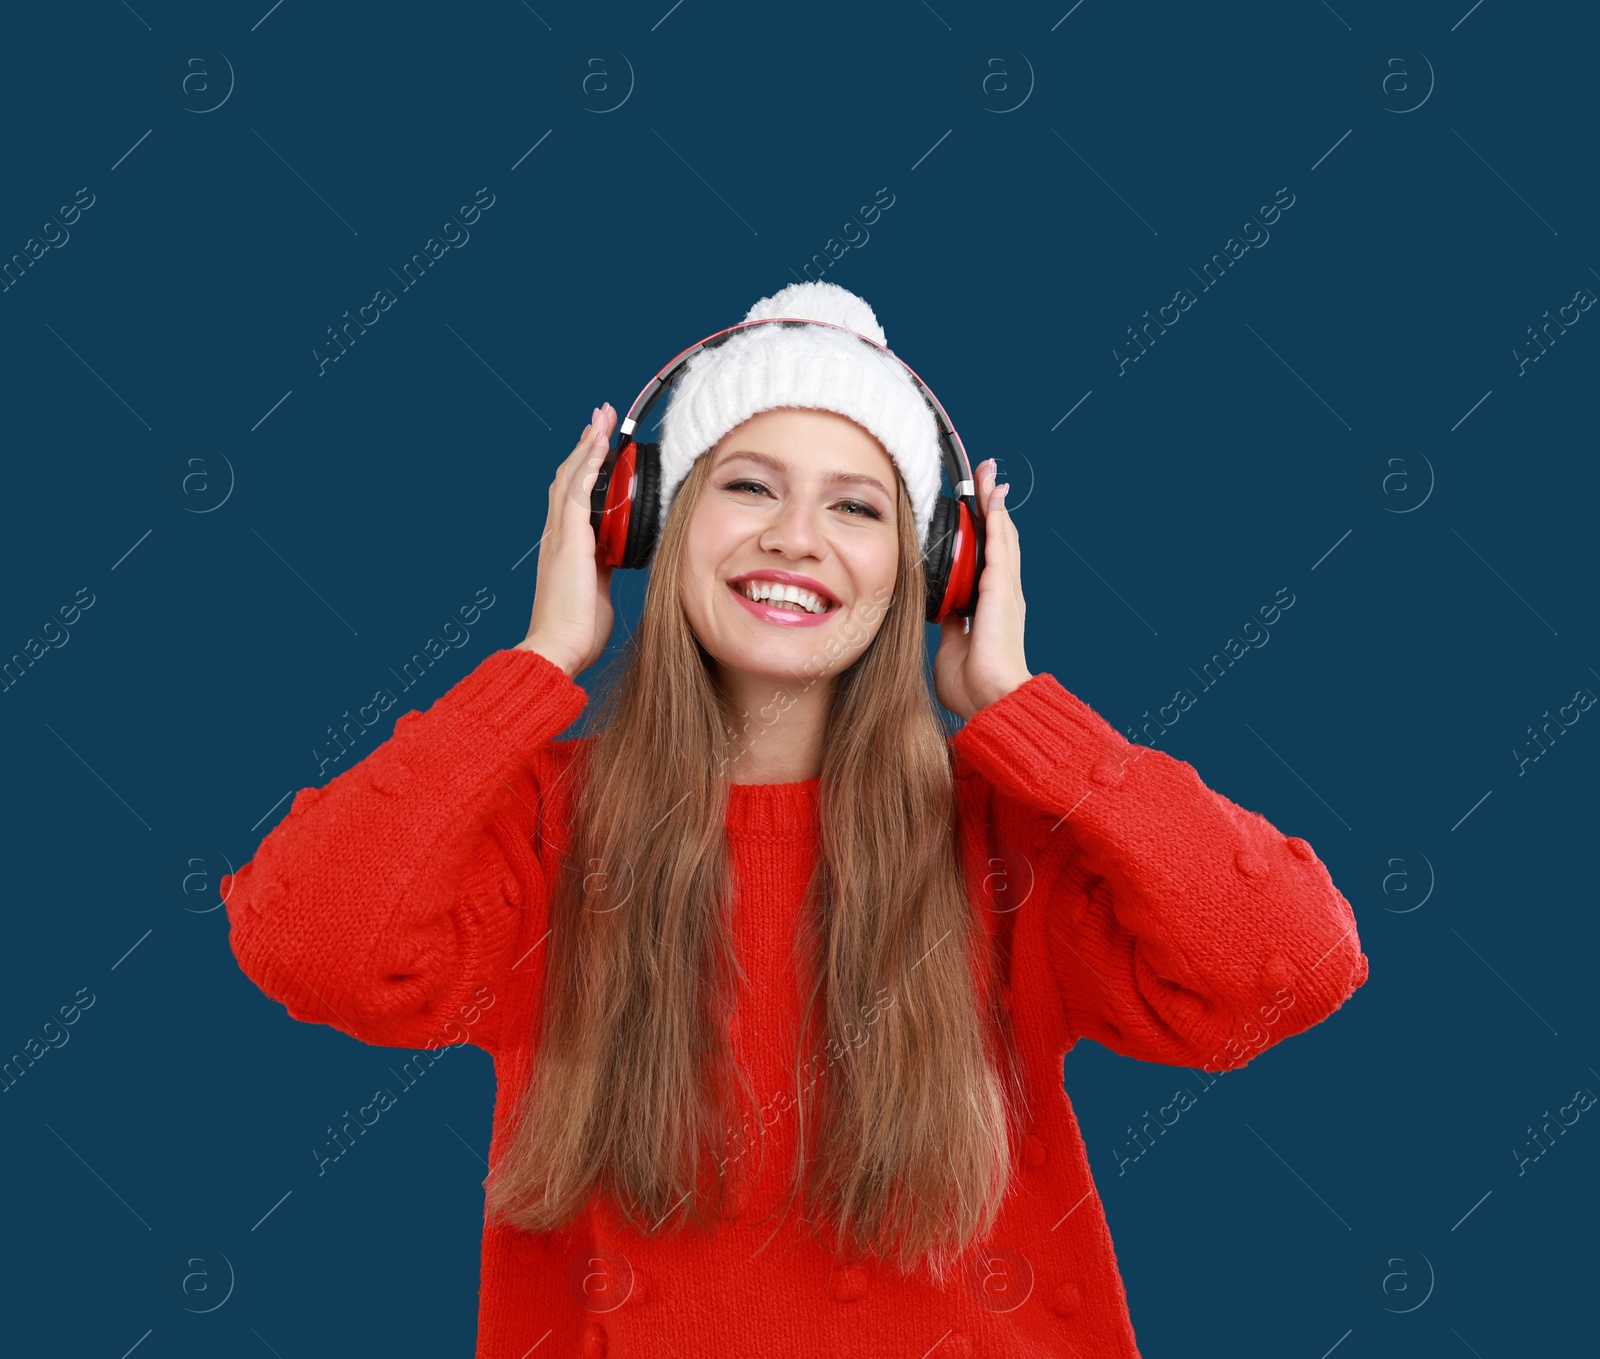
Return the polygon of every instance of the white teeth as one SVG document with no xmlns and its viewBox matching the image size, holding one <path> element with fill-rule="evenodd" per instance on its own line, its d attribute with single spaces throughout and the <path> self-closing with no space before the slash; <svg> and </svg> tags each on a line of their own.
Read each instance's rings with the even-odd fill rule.
<svg viewBox="0 0 1600 1359">
<path fill-rule="evenodd" d="M 746 597 L 755 601 L 766 601 L 795 604 L 803 611 L 815 614 L 826 612 L 828 606 L 816 593 L 793 586 L 767 580 L 753 580 L 739 583 L 737 587 Z"/>
</svg>

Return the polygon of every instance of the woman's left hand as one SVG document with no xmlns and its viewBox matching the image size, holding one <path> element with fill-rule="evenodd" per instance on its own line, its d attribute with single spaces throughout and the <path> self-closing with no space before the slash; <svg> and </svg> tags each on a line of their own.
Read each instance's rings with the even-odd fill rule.
<svg viewBox="0 0 1600 1359">
<path fill-rule="evenodd" d="M 990 458 L 977 468 L 975 498 L 985 520 L 985 562 L 978 589 L 978 603 L 970 621 L 955 613 L 941 624 L 940 644 L 932 666 L 936 696 L 944 707 L 966 720 L 1031 678 L 1024 656 L 1025 603 L 1021 587 L 1019 538 L 1004 501 L 1008 486 L 995 487 L 996 465 Z"/>
</svg>

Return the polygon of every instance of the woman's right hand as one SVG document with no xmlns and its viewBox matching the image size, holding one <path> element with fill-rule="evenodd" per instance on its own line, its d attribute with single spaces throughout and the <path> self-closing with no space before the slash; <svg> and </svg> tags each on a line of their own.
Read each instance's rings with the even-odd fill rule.
<svg viewBox="0 0 1600 1359">
<path fill-rule="evenodd" d="M 558 468 L 550 487 L 547 523 L 539 544 L 536 587 L 529 632 L 518 648 L 538 651 L 574 679 L 602 656 L 615 620 L 609 590 L 613 567 L 598 562 L 596 538 L 591 523 L 591 494 L 617 422 L 616 411 L 606 402 L 580 437 L 578 444 Z"/>
</svg>

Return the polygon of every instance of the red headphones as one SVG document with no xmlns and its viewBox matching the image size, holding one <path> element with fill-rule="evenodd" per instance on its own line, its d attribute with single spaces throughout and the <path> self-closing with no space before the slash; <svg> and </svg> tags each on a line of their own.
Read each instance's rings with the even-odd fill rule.
<svg viewBox="0 0 1600 1359">
<path fill-rule="evenodd" d="M 943 470 L 956 495 L 937 496 L 922 553 L 926 582 L 926 620 L 938 624 L 951 615 L 971 616 L 975 610 L 984 557 L 983 521 L 977 507 L 974 476 L 965 449 L 937 399 L 911 368 L 887 348 L 849 328 L 806 318 L 766 318 L 741 323 L 716 333 L 679 354 L 645 386 L 618 427 L 622 440 L 602 465 L 591 495 L 591 521 L 601 562 L 614 567 L 643 568 L 650 564 L 658 535 L 661 483 L 658 443 L 635 443 L 633 432 L 697 353 L 716 347 L 744 328 L 762 325 L 818 325 L 843 330 L 902 364 L 935 415 Z"/>
</svg>

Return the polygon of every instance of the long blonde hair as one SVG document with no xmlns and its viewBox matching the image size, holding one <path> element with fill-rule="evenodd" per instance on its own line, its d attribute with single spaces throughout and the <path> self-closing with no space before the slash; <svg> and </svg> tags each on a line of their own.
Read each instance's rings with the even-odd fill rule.
<svg viewBox="0 0 1600 1359">
<path fill-rule="evenodd" d="M 689 520 L 709 477 L 711 457 L 699 458 L 674 501 L 661 533 L 638 627 L 610 668 L 615 676 L 586 714 L 586 759 L 573 788 L 567 849 L 551 887 L 543 1012 L 531 1077 L 504 1151 L 485 1183 L 489 1216 L 524 1231 L 551 1232 L 571 1221 L 597 1191 L 609 1195 L 628 1224 L 644 1232 L 713 1225 L 723 1206 L 733 1102 L 756 1100 L 726 1041 L 737 970 L 730 919 L 726 768 L 740 753 L 740 714 L 730 713 L 679 601 L 677 576 L 659 564 L 682 562 Z M 795 1059 L 797 1142 L 788 1206 L 803 1194 L 806 1224 L 834 1252 L 894 1255 L 902 1271 L 924 1262 L 940 1282 L 969 1244 L 988 1235 L 1008 1186 L 1025 1095 L 995 955 L 963 884 L 954 831 L 955 797 L 945 732 L 925 675 L 924 567 L 906 490 L 898 480 L 898 585 L 869 646 L 833 680 L 819 789 L 819 846 L 795 947 L 809 987 Z M 603 898 L 625 876 L 629 895 L 619 909 Z"/>
</svg>

